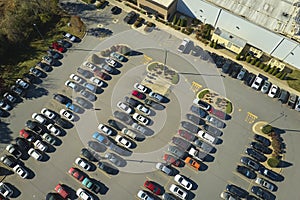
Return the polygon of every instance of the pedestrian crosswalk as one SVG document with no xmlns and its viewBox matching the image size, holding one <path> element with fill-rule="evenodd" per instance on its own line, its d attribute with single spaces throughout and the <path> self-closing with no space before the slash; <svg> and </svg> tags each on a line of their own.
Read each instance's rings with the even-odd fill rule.
<svg viewBox="0 0 300 200">
<path fill-rule="evenodd" d="M 254 123 L 254 122 L 258 117 L 252 113 L 251 112 L 247 112 L 247 117 L 246 115 L 245 121 L 251 124 Z"/>
</svg>

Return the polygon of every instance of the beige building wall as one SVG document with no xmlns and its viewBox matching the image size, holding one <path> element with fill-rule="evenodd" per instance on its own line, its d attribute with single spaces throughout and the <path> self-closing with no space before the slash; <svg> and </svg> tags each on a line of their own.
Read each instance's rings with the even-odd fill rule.
<svg viewBox="0 0 300 200">
<path fill-rule="evenodd" d="M 165 6 L 158 3 L 154 0 L 138 0 L 137 3 L 139 8 L 145 9 L 145 7 L 151 8 L 151 9 L 156 11 L 157 12 L 159 17 L 165 20 L 166 20 L 175 14 L 175 13 L 177 9 L 177 1 L 179 0 L 175 0 L 168 6 L 170 7 L 165 7 Z"/>
<path fill-rule="evenodd" d="M 223 38 L 216 34 L 213 34 L 212 36 L 212 40 L 217 41 L 218 39 L 218 44 L 225 47 L 227 49 L 237 54 L 239 54 L 243 49 L 243 47 L 239 47 L 235 45 L 229 41 Z"/>
</svg>

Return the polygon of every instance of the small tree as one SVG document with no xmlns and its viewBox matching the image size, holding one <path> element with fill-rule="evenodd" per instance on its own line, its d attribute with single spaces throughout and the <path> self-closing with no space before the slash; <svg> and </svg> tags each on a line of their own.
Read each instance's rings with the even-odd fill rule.
<svg viewBox="0 0 300 200">
<path fill-rule="evenodd" d="M 272 157 L 270 158 L 269 158 L 267 162 L 269 166 L 275 168 L 273 167 L 277 167 L 280 162 L 280 160 L 278 158 Z"/>
<path fill-rule="evenodd" d="M 260 69 L 264 69 L 265 65 L 264 63 L 260 63 L 259 67 Z"/>
<path fill-rule="evenodd" d="M 259 67 L 261 63 L 258 59 L 258 61 L 256 61 L 255 66 L 258 67 Z"/>
<path fill-rule="evenodd" d="M 278 72 L 279 74 L 280 68 L 276 68 L 272 73 L 273 76 L 275 76 Z"/>
<path fill-rule="evenodd" d="M 250 64 L 252 65 L 256 65 L 255 64 L 257 60 L 257 58 L 255 57 L 251 60 Z"/>
<path fill-rule="evenodd" d="M 211 40 L 210 44 L 210 48 L 211 46 L 213 49 L 214 41 L 215 40 Z"/>
<path fill-rule="evenodd" d="M 216 40 L 213 45 L 213 48 L 216 49 L 218 45 L 218 40 Z"/>
<path fill-rule="evenodd" d="M 172 23 L 174 24 L 172 25 L 175 25 L 177 21 L 177 17 L 178 16 L 174 15 Z"/>
<path fill-rule="evenodd" d="M 281 80 L 285 79 L 286 75 L 287 77 L 287 72 L 284 72 L 280 77 Z"/>
<path fill-rule="evenodd" d="M 236 60 L 240 60 L 241 58 L 241 54 L 240 53 L 236 55 Z"/>
<path fill-rule="evenodd" d="M 251 56 L 247 56 L 246 58 L 246 62 L 249 63 L 250 63 L 252 59 Z"/>
<path fill-rule="evenodd" d="M 181 23 L 182 20 L 183 19 L 179 18 L 176 25 L 179 26 Z"/>
<path fill-rule="evenodd" d="M 266 72 L 269 71 L 270 67 L 270 65 L 266 65 L 264 68 L 265 73 Z"/>
<path fill-rule="evenodd" d="M 270 74 L 272 74 L 276 67 L 275 66 L 271 68 L 268 70 L 269 75 Z"/>
<path fill-rule="evenodd" d="M 265 125 L 264 127 L 263 125 L 262 131 L 263 133 L 268 134 L 272 131 L 273 127 L 270 125 Z"/>
<path fill-rule="evenodd" d="M 281 73 L 277 73 L 275 77 L 278 78 L 280 78 L 283 73 L 284 72 L 279 72 Z"/>
</svg>

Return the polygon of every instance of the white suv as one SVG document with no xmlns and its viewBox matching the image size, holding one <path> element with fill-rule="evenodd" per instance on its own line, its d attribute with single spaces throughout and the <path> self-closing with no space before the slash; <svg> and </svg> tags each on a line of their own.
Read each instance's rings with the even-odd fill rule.
<svg viewBox="0 0 300 200">
<path fill-rule="evenodd" d="M 180 199 L 185 200 L 187 199 L 187 195 L 188 195 L 186 191 L 178 186 L 174 184 L 173 183 L 170 187 L 170 191 L 175 195 L 180 198 Z"/>
<path fill-rule="evenodd" d="M 251 88 L 258 90 L 259 90 L 259 89 L 263 82 L 263 79 L 258 76 L 257 76 L 251 86 Z"/>
<path fill-rule="evenodd" d="M 36 113 L 33 113 L 32 115 L 32 119 L 36 120 L 38 122 L 43 125 L 45 124 L 47 120 L 46 119 L 44 116 Z"/>
<path fill-rule="evenodd" d="M 202 138 L 203 140 L 207 141 L 212 144 L 215 144 L 217 139 L 217 138 L 213 136 L 202 130 L 201 129 L 198 133 L 198 136 Z"/>
<path fill-rule="evenodd" d="M 183 53 L 186 49 L 188 45 L 190 42 L 190 40 L 186 38 L 184 38 L 182 42 L 178 48 L 177 50 L 181 53 Z"/>
</svg>

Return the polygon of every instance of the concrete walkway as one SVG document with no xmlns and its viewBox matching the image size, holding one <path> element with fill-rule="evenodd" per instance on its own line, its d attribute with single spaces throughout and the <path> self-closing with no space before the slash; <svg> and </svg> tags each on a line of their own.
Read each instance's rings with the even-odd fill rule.
<svg viewBox="0 0 300 200">
<path fill-rule="evenodd" d="M 156 28 L 163 30 L 175 36 L 180 39 L 187 38 L 188 38 L 195 43 L 194 44 L 199 46 L 205 50 L 210 51 L 208 52 L 213 52 L 224 57 L 232 60 L 237 63 L 241 65 L 249 71 L 257 75 L 262 74 L 267 77 L 273 83 L 279 86 L 279 88 L 287 90 L 291 93 L 293 93 L 299 96 L 300 96 L 300 92 L 299 92 L 294 89 L 289 87 L 287 83 L 287 81 L 281 80 L 273 76 L 271 76 L 266 72 L 248 63 L 236 60 L 235 58 L 235 54 L 232 53 L 224 49 L 219 50 L 212 48 L 208 45 L 206 45 L 195 38 L 195 34 L 187 35 L 168 26 L 155 20 L 155 19 L 151 18 L 146 15 L 139 12 L 139 15 L 148 21 L 153 23 L 156 24 Z M 129 12 L 133 10 L 136 12 L 138 12 L 128 6 L 126 6 L 124 0 L 123 2 L 113 1 L 112 5 L 113 4 L 116 5 L 122 8 L 124 11 Z M 130 2 L 125 2 L 128 3 Z"/>
</svg>

